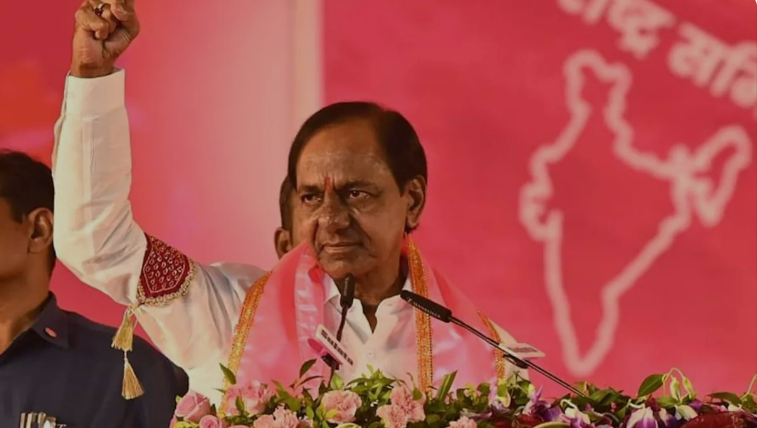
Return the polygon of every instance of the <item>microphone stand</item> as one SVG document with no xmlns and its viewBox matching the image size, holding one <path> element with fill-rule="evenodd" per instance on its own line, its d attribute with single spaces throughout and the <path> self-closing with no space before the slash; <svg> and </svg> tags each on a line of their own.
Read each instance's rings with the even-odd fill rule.
<svg viewBox="0 0 757 428">
<path fill-rule="evenodd" d="M 459 326 L 480 338 L 490 345 L 503 352 L 506 359 L 520 368 L 531 368 L 549 379 L 579 396 L 586 397 L 586 395 L 563 380 L 537 365 L 528 360 L 521 358 L 515 353 L 461 320 L 453 316 L 451 310 L 427 298 L 411 292 L 404 290 L 400 293 L 401 298 L 419 310 L 445 323 L 452 323 Z"/>
<path fill-rule="evenodd" d="M 492 346 L 503 352 L 506 359 L 520 368 L 530 368 L 541 374 L 549 379 L 579 396 L 585 397 L 585 394 L 580 391 L 561 379 L 544 369 L 528 360 L 519 357 L 513 353 L 513 352 L 464 322 L 453 316 L 451 316 L 450 321 L 470 332 L 482 339 Z"/>
</svg>

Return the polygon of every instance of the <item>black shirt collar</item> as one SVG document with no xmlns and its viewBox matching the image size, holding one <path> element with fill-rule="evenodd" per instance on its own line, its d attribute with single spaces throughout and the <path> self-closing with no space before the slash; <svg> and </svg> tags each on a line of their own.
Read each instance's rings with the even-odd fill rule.
<svg viewBox="0 0 757 428">
<path fill-rule="evenodd" d="M 42 310 L 31 328 L 39 336 L 50 343 L 63 348 L 69 348 L 68 331 L 68 327 L 66 315 L 57 305 L 57 300 L 54 294 L 50 293 L 43 306 Z"/>
</svg>

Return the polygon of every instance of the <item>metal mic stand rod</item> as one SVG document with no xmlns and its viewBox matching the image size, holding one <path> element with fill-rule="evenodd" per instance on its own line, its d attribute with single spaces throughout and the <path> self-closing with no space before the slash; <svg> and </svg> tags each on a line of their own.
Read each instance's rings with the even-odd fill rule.
<svg viewBox="0 0 757 428">
<path fill-rule="evenodd" d="M 527 360 L 525 360 L 513 355 L 509 349 L 505 348 L 494 340 L 487 336 L 453 316 L 451 316 L 450 321 L 477 336 L 504 353 L 506 358 L 517 366 L 521 368 L 529 367 L 577 395 L 584 397 L 586 395 L 566 382 L 537 365 Z"/>
</svg>

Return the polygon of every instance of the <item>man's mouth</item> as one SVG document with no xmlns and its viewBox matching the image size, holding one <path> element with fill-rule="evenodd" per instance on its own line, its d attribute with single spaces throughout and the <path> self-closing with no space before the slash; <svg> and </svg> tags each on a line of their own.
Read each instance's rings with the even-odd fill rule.
<svg viewBox="0 0 757 428">
<path fill-rule="evenodd" d="M 327 243 L 322 245 L 322 251 L 329 253 L 341 253 L 351 251 L 360 245 L 354 242 L 336 242 L 334 243 Z"/>
</svg>

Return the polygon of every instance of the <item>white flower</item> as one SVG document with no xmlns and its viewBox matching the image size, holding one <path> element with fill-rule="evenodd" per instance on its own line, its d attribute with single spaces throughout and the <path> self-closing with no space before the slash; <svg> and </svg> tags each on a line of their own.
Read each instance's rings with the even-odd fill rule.
<svg viewBox="0 0 757 428">
<path fill-rule="evenodd" d="M 642 405 L 642 407 L 634 411 L 631 415 L 627 423 L 627 428 L 658 428 L 657 422 L 654 416 L 652 409 Z"/>
<path fill-rule="evenodd" d="M 687 405 L 677 405 L 675 407 L 676 411 L 675 415 L 677 419 L 684 419 L 688 421 L 698 416 L 696 411 L 691 407 Z"/>
</svg>

